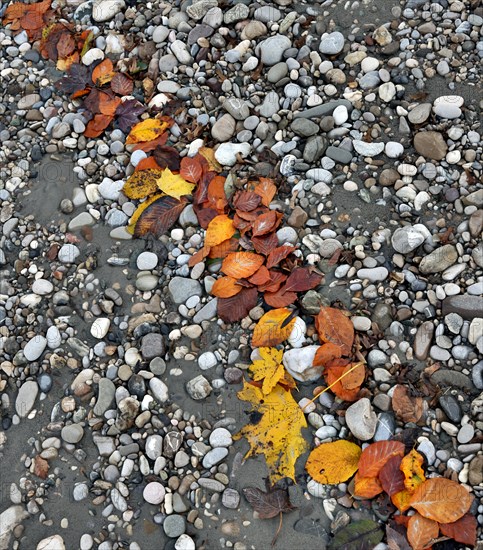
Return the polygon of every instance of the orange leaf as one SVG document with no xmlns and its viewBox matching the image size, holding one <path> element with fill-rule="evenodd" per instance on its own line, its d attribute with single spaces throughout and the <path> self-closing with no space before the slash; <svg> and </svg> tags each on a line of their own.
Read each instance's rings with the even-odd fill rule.
<svg viewBox="0 0 483 550">
<path fill-rule="evenodd" d="M 457 521 L 467 513 L 471 506 L 473 498 L 464 487 L 454 481 L 444 478 L 432 478 L 427 480 L 418 487 L 412 497 L 410 504 L 414 508 L 423 516 L 441 523 L 451 523 Z"/>
<path fill-rule="evenodd" d="M 91 119 L 87 125 L 85 130 L 84 135 L 89 138 L 93 138 L 97 137 L 102 134 L 104 130 L 108 127 L 114 117 L 112 116 L 101 114 L 96 114 L 93 119 Z"/>
<path fill-rule="evenodd" d="M 276 292 L 272 292 L 266 291 L 264 294 L 264 299 L 266 303 L 272 307 L 278 308 L 285 307 L 294 303 L 297 299 L 297 294 L 294 292 L 286 292 L 283 287 Z"/>
<path fill-rule="evenodd" d="M 254 192 L 259 195 L 262 199 L 262 204 L 268 207 L 276 193 L 277 189 L 272 179 L 264 177 L 260 178 L 260 183 L 254 188 Z"/>
<path fill-rule="evenodd" d="M 437 538 L 439 533 L 439 527 L 437 522 L 426 518 L 417 513 L 410 517 L 408 524 L 407 538 L 413 550 L 423 550 L 431 546 L 433 542 L 433 540 Z"/>
<path fill-rule="evenodd" d="M 283 308 L 270 310 L 262 316 L 255 327 L 252 339 L 252 347 L 273 347 L 285 341 L 291 333 L 295 322 L 295 318 L 291 319 L 288 323 L 284 324 L 291 313 L 290 309 Z"/>
<path fill-rule="evenodd" d="M 263 265 L 247 280 L 251 283 L 258 286 L 259 285 L 267 283 L 270 279 L 270 273 L 268 269 Z"/>
<path fill-rule="evenodd" d="M 440 524 L 440 529 L 442 534 L 468 546 L 476 546 L 477 522 L 476 518 L 472 514 L 467 514 L 455 522 L 451 523 Z"/>
<path fill-rule="evenodd" d="M 331 386 L 331 391 L 342 400 L 352 402 L 357 400 L 359 393 L 359 388 L 357 388 L 350 390 L 344 388 L 342 384 L 343 377 L 341 378 L 346 370 L 346 366 L 350 366 L 346 360 L 342 359 L 336 359 L 331 362 L 331 366 L 325 370 L 325 378 L 328 385 Z"/>
<path fill-rule="evenodd" d="M 400 469 L 405 478 L 404 483 L 406 490 L 412 494 L 414 493 L 417 487 L 423 483 L 426 479 L 422 466 L 424 459 L 422 455 L 413 449 L 401 460 Z"/>
<path fill-rule="evenodd" d="M 277 212 L 271 210 L 269 213 L 263 214 L 256 219 L 252 226 L 252 236 L 260 236 L 265 235 L 270 232 L 274 231 L 281 221 L 281 217 L 279 217 Z"/>
<path fill-rule="evenodd" d="M 196 265 L 202 261 L 209 255 L 210 249 L 209 247 L 205 246 L 191 256 L 188 262 L 188 266 L 192 268 L 195 264 Z"/>
<path fill-rule="evenodd" d="M 220 213 L 224 213 L 224 210 L 228 203 L 227 200 L 224 187 L 225 183 L 225 178 L 222 176 L 215 176 L 208 185 L 207 196 L 208 194 L 208 201 L 211 206 Z"/>
<path fill-rule="evenodd" d="M 403 456 L 404 454 L 405 447 L 403 443 L 398 441 L 378 441 L 365 448 L 362 453 L 359 464 L 359 471 L 361 476 L 368 477 L 377 476 L 384 465 L 392 456 Z"/>
<path fill-rule="evenodd" d="M 406 511 L 411 507 L 410 502 L 412 495 L 405 489 L 401 491 L 392 495 L 391 500 L 398 510 L 402 513 Z"/>
<path fill-rule="evenodd" d="M 255 273 L 264 262 L 264 257 L 250 252 L 236 252 L 228 255 L 224 260 L 222 264 L 221 271 L 227 275 L 237 279 L 249 277 Z"/>
<path fill-rule="evenodd" d="M 107 83 L 111 81 L 114 76 L 114 69 L 113 64 L 109 58 L 105 59 L 95 67 L 92 73 L 92 79 L 93 83 L 97 86 L 102 86 Z"/>
<path fill-rule="evenodd" d="M 108 94 L 100 91 L 99 96 L 99 110 L 102 114 L 110 116 L 114 116 L 117 109 L 121 102 L 121 99 L 117 97 L 112 97 Z"/>
<path fill-rule="evenodd" d="M 235 234 L 236 230 L 233 224 L 233 220 L 226 215 L 220 215 L 213 218 L 208 225 L 205 238 L 205 245 L 210 247 L 218 245 L 229 239 Z"/>
<path fill-rule="evenodd" d="M 284 282 L 287 278 L 287 275 L 277 271 L 269 270 L 270 274 L 270 281 L 264 284 L 258 286 L 260 292 L 266 291 L 271 292 L 276 292 Z"/>
<path fill-rule="evenodd" d="M 349 318 L 343 314 L 340 310 L 330 307 L 322 307 L 315 321 L 319 337 L 322 342 L 331 342 L 337 345 L 341 348 L 343 355 L 348 355 L 350 354 L 354 338 L 354 330 L 353 325 Z"/>
<path fill-rule="evenodd" d="M 342 350 L 338 345 L 328 342 L 319 347 L 315 355 L 313 363 L 314 366 L 326 366 L 331 360 L 342 357 Z"/>
<path fill-rule="evenodd" d="M 184 179 L 193 183 L 197 183 L 201 177 L 202 173 L 202 167 L 200 161 L 196 158 L 185 157 L 181 160 L 180 169 L 180 174 Z"/>
<path fill-rule="evenodd" d="M 351 390 L 360 388 L 365 378 L 365 366 L 361 363 L 357 367 L 348 374 L 344 376 L 341 380 L 342 387 L 347 390 Z M 350 364 L 344 368 L 344 373 L 352 369 L 354 365 Z"/>
<path fill-rule="evenodd" d="M 380 482 L 377 477 L 365 477 L 361 476 L 360 472 L 357 472 L 354 479 L 354 495 L 361 498 L 365 498 L 369 499 L 383 492 L 383 488 Z"/>
<path fill-rule="evenodd" d="M 240 292 L 243 287 L 237 283 L 236 279 L 229 277 L 223 277 L 217 280 L 216 280 L 211 290 L 211 294 L 217 297 L 222 298 L 228 298 L 234 296 Z"/>
<path fill-rule="evenodd" d="M 211 247 L 209 255 L 209 258 L 214 258 L 221 259 L 225 258 L 229 253 L 234 252 L 239 248 L 239 244 L 238 239 L 232 238 L 223 242 L 218 245 Z"/>
<path fill-rule="evenodd" d="M 198 152 L 208 163 L 210 171 L 221 172 L 223 167 L 219 164 L 214 155 L 214 151 L 212 148 L 204 147 L 200 147 Z"/>
<path fill-rule="evenodd" d="M 135 168 L 135 172 L 147 170 L 161 170 L 161 168 L 157 163 L 154 157 L 148 157 L 143 159 L 137 164 Z"/>
</svg>

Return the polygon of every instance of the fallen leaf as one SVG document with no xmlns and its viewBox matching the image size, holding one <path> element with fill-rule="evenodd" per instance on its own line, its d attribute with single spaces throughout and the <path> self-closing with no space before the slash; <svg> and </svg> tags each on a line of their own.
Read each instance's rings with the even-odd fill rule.
<svg viewBox="0 0 483 550">
<path fill-rule="evenodd" d="M 346 368 L 351 366 L 348 360 L 339 358 L 333 360 L 327 364 L 327 367 L 324 371 L 324 375 L 327 383 L 334 394 L 342 400 L 352 402 L 357 400 L 359 396 L 359 387 L 352 389 L 346 389 L 342 384 L 343 376 L 345 372 L 347 372 Z"/>
<path fill-rule="evenodd" d="M 102 61 L 93 69 L 92 76 L 92 80 L 95 86 L 101 87 L 111 81 L 114 76 L 114 68 L 111 60 L 107 58 Z"/>
<path fill-rule="evenodd" d="M 411 507 L 410 503 L 412 496 L 410 492 L 405 489 L 401 491 L 392 495 L 391 500 L 398 510 L 402 513 L 406 511 Z"/>
<path fill-rule="evenodd" d="M 144 170 L 142 171 L 134 172 L 127 180 L 124 185 L 122 191 L 129 199 L 142 199 L 158 191 L 157 181 L 161 175 L 161 171 L 157 170 Z"/>
<path fill-rule="evenodd" d="M 215 176 L 208 185 L 207 190 L 207 197 L 208 201 L 213 208 L 220 214 L 224 213 L 224 209 L 228 204 L 227 200 L 224 186 L 225 182 L 225 178 L 221 176 Z"/>
<path fill-rule="evenodd" d="M 367 519 L 352 522 L 339 530 L 331 541 L 328 546 L 328 550 L 368 550 L 374 548 L 378 543 L 382 541 L 384 534 L 377 522 Z"/>
<path fill-rule="evenodd" d="M 22 29 L 27 31 L 29 38 L 33 38 L 37 34 L 33 31 L 39 31 L 44 25 L 44 15 L 49 9 L 51 4 L 51 0 L 44 0 L 44 1 L 32 4 L 28 4 L 21 2 L 11 4 L 6 8 L 3 19 L 3 25 L 11 24 L 11 30 L 18 30 Z"/>
<path fill-rule="evenodd" d="M 121 96 L 128 96 L 132 94 L 134 86 L 132 79 L 124 73 L 120 73 L 116 72 L 112 78 L 110 84 L 112 91 Z"/>
<path fill-rule="evenodd" d="M 260 237 L 252 237 L 252 243 L 255 250 L 258 253 L 268 256 L 273 249 L 278 245 L 278 239 L 275 233 L 271 233 Z"/>
<path fill-rule="evenodd" d="M 245 278 L 254 274 L 264 262 L 264 257 L 250 252 L 235 252 L 228 255 L 224 260 L 221 267 L 221 271 L 227 275 L 237 279 Z"/>
<path fill-rule="evenodd" d="M 417 513 L 409 518 L 407 534 L 408 540 L 413 550 L 423 550 L 430 547 L 435 539 L 438 537 L 439 531 L 439 526 L 436 521 L 426 518 Z"/>
<path fill-rule="evenodd" d="M 359 472 L 362 477 L 370 477 L 377 476 L 384 465 L 391 457 L 399 455 L 400 457 L 404 456 L 405 447 L 403 443 L 396 441 L 378 441 L 367 446 L 363 451 L 360 458 L 359 467 Z"/>
<path fill-rule="evenodd" d="M 412 550 L 405 536 L 401 533 L 395 529 L 388 525 L 386 525 L 386 534 L 387 544 L 390 550 Z"/>
<path fill-rule="evenodd" d="M 313 271 L 313 268 L 309 267 L 300 267 L 294 269 L 288 278 L 284 286 L 284 292 L 304 292 L 312 289 L 318 286 L 322 279 L 321 275 Z"/>
<path fill-rule="evenodd" d="M 122 132 L 127 132 L 136 124 L 139 119 L 139 116 L 147 109 L 140 102 L 135 99 L 126 99 L 121 102 L 116 111 L 116 124 Z"/>
<path fill-rule="evenodd" d="M 272 347 L 282 343 L 289 337 L 293 329 L 295 322 L 295 317 L 284 326 L 282 326 L 284 322 L 292 313 L 289 309 L 281 308 L 269 311 L 262 316 L 255 327 L 252 339 L 252 347 L 258 347 L 265 346 Z"/>
<path fill-rule="evenodd" d="M 343 374 L 344 376 L 341 380 L 341 384 L 344 389 L 348 390 L 352 390 L 359 389 L 364 381 L 365 377 L 365 368 L 363 363 L 359 363 L 355 365 L 351 364 L 347 365 L 344 369 Z"/>
<path fill-rule="evenodd" d="M 169 136 L 167 132 L 164 132 L 156 138 L 150 141 L 137 143 L 138 144 L 133 144 L 131 153 L 137 150 L 140 150 L 146 153 L 151 151 L 155 151 L 159 146 L 164 146 Z"/>
<path fill-rule="evenodd" d="M 84 136 L 90 138 L 94 138 L 100 136 L 103 132 L 109 125 L 113 119 L 113 116 L 106 115 L 102 114 L 95 114 L 93 118 L 89 121 L 84 132 Z"/>
<path fill-rule="evenodd" d="M 422 467 L 424 460 L 423 456 L 415 450 L 413 449 L 401 460 L 400 469 L 404 476 L 404 487 L 408 492 L 413 493 L 426 479 L 423 468 Z"/>
<path fill-rule="evenodd" d="M 135 172 L 137 172 L 147 170 L 157 170 L 161 171 L 161 168 L 157 163 L 154 158 L 155 157 L 146 157 L 148 158 L 141 159 L 138 163 L 135 168 Z M 160 175 L 159 173 L 158 178 Z"/>
<path fill-rule="evenodd" d="M 151 202 L 147 207 L 143 208 L 135 225 L 134 236 L 138 237 L 149 233 L 158 237 L 166 233 L 174 224 L 178 220 L 179 216 L 188 203 L 185 200 L 181 201 L 169 196 L 164 195 Z"/>
<path fill-rule="evenodd" d="M 270 276 L 270 281 L 264 284 L 258 286 L 260 292 L 268 291 L 269 292 L 274 292 L 278 291 L 281 286 L 285 281 L 287 279 L 287 275 L 279 271 L 269 270 Z"/>
<path fill-rule="evenodd" d="M 384 465 L 379 472 L 378 477 L 385 492 L 391 497 L 395 494 L 404 490 L 405 488 L 405 477 L 400 468 L 402 459 L 399 455 L 391 457 Z"/>
<path fill-rule="evenodd" d="M 228 298 L 218 298 L 217 309 L 218 314 L 221 319 L 226 322 L 235 322 L 240 320 L 247 316 L 249 312 L 257 303 L 258 293 L 256 288 L 242 288 L 242 290 L 235 296 Z"/>
<path fill-rule="evenodd" d="M 340 310 L 330 307 L 322 307 L 315 321 L 316 326 L 319 337 L 322 342 L 330 342 L 337 345 L 341 348 L 343 355 L 348 355 L 350 354 L 354 338 L 354 330 L 353 325 L 349 318 L 343 314 Z"/>
<path fill-rule="evenodd" d="M 56 87 L 64 91 L 65 93 L 72 94 L 76 97 L 89 93 L 90 86 L 92 81 L 91 76 L 91 69 L 82 64 L 74 63 L 70 68 L 67 75 L 66 75 L 55 83 Z"/>
<path fill-rule="evenodd" d="M 327 443 L 322 443 L 310 453 L 306 465 L 307 472 L 318 482 L 324 484 L 339 484 L 349 479 L 358 470 L 358 463 L 361 453 L 361 448 L 357 445 L 351 442 L 343 440 Z"/>
<path fill-rule="evenodd" d="M 181 159 L 180 170 L 180 175 L 185 179 L 193 183 L 197 183 L 201 177 L 202 173 L 202 167 L 200 162 L 197 158 L 185 157 Z"/>
<path fill-rule="evenodd" d="M 211 294 L 219 298 L 229 298 L 236 295 L 241 291 L 243 287 L 241 285 L 237 284 L 237 280 L 230 277 L 222 277 L 216 280 L 211 290 Z"/>
<path fill-rule="evenodd" d="M 325 366 L 334 359 L 342 357 L 342 349 L 338 345 L 328 342 L 318 348 L 314 358 L 313 365 L 316 366 Z"/>
<path fill-rule="evenodd" d="M 204 246 L 194 254 L 192 255 L 188 261 L 188 266 L 191 267 L 201 262 L 209 255 L 210 249 L 209 247 Z"/>
<path fill-rule="evenodd" d="M 276 248 L 269 253 L 266 264 L 267 268 L 269 269 L 277 265 L 284 259 L 297 249 L 293 246 L 285 245 Z"/>
<path fill-rule="evenodd" d="M 120 98 L 110 95 L 104 92 L 100 92 L 98 99 L 98 106 L 100 113 L 109 116 L 114 117 L 117 109 L 121 102 Z"/>
<path fill-rule="evenodd" d="M 248 212 L 253 210 L 259 206 L 261 202 L 261 197 L 252 191 L 242 190 L 236 193 L 233 199 L 233 205 L 237 211 L 238 210 Z"/>
<path fill-rule="evenodd" d="M 409 396 L 407 387 L 402 385 L 396 385 L 392 398 L 392 406 L 396 416 L 405 423 L 410 422 L 418 422 L 421 418 L 423 411 L 423 399 L 420 397 L 411 397 Z"/>
<path fill-rule="evenodd" d="M 276 193 L 277 189 L 273 181 L 269 178 L 261 177 L 259 182 L 253 190 L 256 194 L 260 196 L 262 200 L 262 204 L 267 207 L 269 206 L 274 197 Z"/>
<path fill-rule="evenodd" d="M 377 477 L 361 476 L 359 470 L 356 474 L 354 481 L 354 496 L 365 499 L 370 499 L 374 497 L 383 492 L 383 488 L 380 481 Z"/>
<path fill-rule="evenodd" d="M 268 269 L 263 265 L 247 280 L 252 284 L 253 284 L 257 286 L 263 284 L 264 284 L 270 281 L 270 273 Z"/>
<path fill-rule="evenodd" d="M 264 395 L 261 389 L 245 381 L 243 389 L 237 394 L 240 399 L 251 403 L 256 414 L 256 423 L 251 423 L 243 427 L 233 438 L 238 439 L 244 436 L 251 447 L 245 458 L 259 454 L 264 454 L 268 466 L 270 483 L 274 484 L 285 477 L 295 480 L 295 465 L 297 458 L 307 449 L 307 443 L 300 430 L 307 427 L 304 414 L 290 392 L 277 385 L 270 394 Z"/>
<path fill-rule="evenodd" d="M 226 257 L 230 253 L 236 251 L 239 247 L 238 239 L 232 238 L 217 245 L 212 247 L 211 246 L 209 256 L 211 258 L 222 259 Z"/>
<path fill-rule="evenodd" d="M 200 147 L 198 152 L 208 163 L 210 171 L 221 172 L 223 167 L 217 162 L 214 154 L 214 150 L 212 148 L 204 147 Z"/>
<path fill-rule="evenodd" d="M 284 377 L 285 370 L 282 363 L 283 351 L 272 347 L 260 347 L 259 352 L 262 359 L 256 359 L 248 368 L 252 375 L 253 380 L 258 381 L 263 380 L 262 389 L 262 393 L 266 395 L 270 393 L 278 382 Z"/>
<path fill-rule="evenodd" d="M 49 468 L 49 464 L 46 460 L 39 456 L 34 457 L 34 468 L 33 473 L 37 476 L 42 479 L 46 479 L 48 475 Z"/>
<path fill-rule="evenodd" d="M 179 171 L 180 167 L 181 159 L 178 151 L 173 147 L 165 145 L 160 145 L 153 149 L 153 155 L 158 165 L 162 168 L 168 168 L 172 171 Z"/>
<path fill-rule="evenodd" d="M 262 236 L 266 234 L 275 230 L 279 224 L 281 220 L 281 218 L 276 211 L 270 211 L 264 214 L 263 214 L 256 219 L 252 226 L 252 236 Z"/>
<path fill-rule="evenodd" d="M 280 489 L 275 489 L 266 493 L 257 488 L 248 487 L 243 489 L 244 495 L 255 511 L 257 511 L 261 519 L 269 519 L 275 517 L 281 513 L 288 512 L 295 509 L 290 502 L 287 491 Z"/>
<path fill-rule="evenodd" d="M 76 46 L 75 41 L 73 35 L 69 32 L 63 32 L 60 36 L 57 42 L 56 46 L 58 57 L 61 59 L 65 59 L 69 56 L 74 52 Z"/>
<path fill-rule="evenodd" d="M 194 184 L 188 182 L 178 174 L 173 174 L 169 168 L 165 168 L 162 172 L 161 177 L 157 180 L 157 184 L 160 190 L 166 194 L 179 200 L 182 196 L 191 194 L 194 187 Z"/>
<path fill-rule="evenodd" d="M 135 125 L 131 130 L 126 140 L 126 144 L 130 144 L 144 142 L 148 142 L 154 140 L 160 136 L 169 126 L 168 122 L 157 119 L 149 118 Z"/>
<path fill-rule="evenodd" d="M 298 297 L 295 292 L 285 292 L 284 287 L 275 292 L 271 292 L 267 291 L 264 294 L 264 299 L 267 304 L 272 307 L 276 308 L 280 308 L 288 306 L 292 304 L 296 301 Z"/>
<path fill-rule="evenodd" d="M 233 220 L 226 215 L 217 215 L 208 225 L 205 237 L 205 245 L 210 247 L 218 245 L 229 239 L 235 234 L 236 230 L 233 224 Z"/>
<path fill-rule="evenodd" d="M 439 526 L 442 534 L 453 539 L 458 542 L 468 546 L 476 546 L 477 528 L 477 520 L 472 514 L 468 513 L 458 520 L 452 523 L 441 523 Z"/>
<path fill-rule="evenodd" d="M 451 523 L 457 521 L 467 513 L 471 506 L 473 498 L 463 486 L 454 481 L 444 478 L 429 478 L 417 488 L 411 499 L 410 504 L 414 508 L 424 517 L 431 519 L 440 523 Z"/>
</svg>

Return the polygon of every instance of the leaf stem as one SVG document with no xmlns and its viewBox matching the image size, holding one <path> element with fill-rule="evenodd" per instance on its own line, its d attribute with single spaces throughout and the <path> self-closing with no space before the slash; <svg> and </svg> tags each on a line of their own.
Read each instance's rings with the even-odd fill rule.
<svg viewBox="0 0 483 550">
<path fill-rule="evenodd" d="M 281 530 L 282 526 L 283 518 L 282 511 L 280 511 L 279 514 L 280 519 L 278 528 L 272 540 L 271 544 L 272 548 L 275 544 Z"/>
</svg>

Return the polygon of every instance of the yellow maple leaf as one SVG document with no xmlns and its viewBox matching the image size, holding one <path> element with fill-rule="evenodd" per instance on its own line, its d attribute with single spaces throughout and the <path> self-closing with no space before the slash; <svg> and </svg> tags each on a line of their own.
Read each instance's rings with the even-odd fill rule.
<svg viewBox="0 0 483 550">
<path fill-rule="evenodd" d="M 158 137 L 167 129 L 169 125 L 166 121 L 162 121 L 157 119 L 147 119 L 133 126 L 126 140 L 126 144 L 146 142 L 152 141 Z"/>
<path fill-rule="evenodd" d="M 282 363 L 283 351 L 280 351 L 275 348 L 263 347 L 258 349 L 262 358 L 253 361 L 252 365 L 248 367 L 255 381 L 263 380 L 262 391 L 264 395 L 269 394 L 278 382 L 284 378 L 285 371 Z"/>
<path fill-rule="evenodd" d="M 309 474 L 318 482 L 324 484 L 338 484 L 347 480 L 357 471 L 359 459 L 362 451 L 359 446 L 351 442 L 344 440 L 327 443 L 323 443 L 313 450 L 310 454 L 306 464 L 306 468 Z"/>
<path fill-rule="evenodd" d="M 157 181 L 158 188 L 166 194 L 179 200 L 181 196 L 190 194 L 195 186 L 195 185 L 187 181 L 178 174 L 173 174 L 169 168 L 165 168 L 162 173 L 161 177 Z"/>
<path fill-rule="evenodd" d="M 259 413 L 256 424 L 249 424 L 243 427 L 233 438 L 238 439 L 245 437 L 250 445 L 250 449 L 244 458 L 263 453 L 267 463 L 271 486 L 285 477 L 295 480 L 295 463 L 299 456 L 307 450 L 307 443 L 301 433 L 301 429 L 307 427 L 305 416 L 290 392 L 285 390 L 278 383 L 270 394 L 264 395 L 261 389 L 256 386 L 245 381 L 243 389 L 237 393 L 239 399 L 250 402 L 254 410 Z"/>
<path fill-rule="evenodd" d="M 410 494 L 414 493 L 418 486 L 422 484 L 426 479 L 422 466 L 424 459 L 422 455 L 413 449 L 401 460 L 400 469 L 403 473 L 405 477 L 404 484 L 406 489 Z"/>
</svg>

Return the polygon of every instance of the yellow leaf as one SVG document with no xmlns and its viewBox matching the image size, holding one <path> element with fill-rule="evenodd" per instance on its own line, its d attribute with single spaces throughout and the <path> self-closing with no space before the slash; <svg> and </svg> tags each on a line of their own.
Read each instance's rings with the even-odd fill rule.
<svg viewBox="0 0 483 550">
<path fill-rule="evenodd" d="M 149 170 L 144 170 L 135 172 L 128 178 L 123 187 L 123 192 L 128 198 L 135 199 L 142 199 L 155 192 L 158 191 L 157 181 L 161 175 L 163 171 L 147 169 Z"/>
<path fill-rule="evenodd" d="M 263 315 L 255 327 L 252 339 L 252 346 L 256 347 L 263 346 L 274 346 L 280 344 L 290 336 L 295 322 L 295 318 L 290 320 L 286 325 L 282 327 L 283 323 L 292 312 L 286 308 L 278 308 L 270 311 Z"/>
<path fill-rule="evenodd" d="M 327 443 L 323 443 L 313 450 L 309 456 L 306 465 L 307 472 L 318 482 L 324 484 L 339 484 L 349 479 L 358 470 L 358 463 L 362 450 L 358 445 L 345 440 L 338 440 L 338 441 Z"/>
<path fill-rule="evenodd" d="M 262 391 L 264 395 L 269 394 L 278 382 L 284 378 L 285 371 L 282 364 L 283 350 L 280 351 L 275 348 L 262 347 L 258 349 L 262 359 L 255 360 L 249 367 L 252 376 L 255 381 L 263 380 Z"/>
<path fill-rule="evenodd" d="M 210 171 L 221 172 L 223 167 L 219 164 L 214 155 L 214 151 L 212 148 L 204 147 L 200 147 L 198 152 L 208 163 Z"/>
<path fill-rule="evenodd" d="M 218 245 L 232 237 L 237 232 L 232 219 L 225 215 L 218 215 L 209 222 L 207 229 L 205 239 L 205 245 L 210 247 Z"/>
<path fill-rule="evenodd" d="M 147 119 L 135 125 L 131 130 L 126 140 L 126 144 L 138 143 L 143 142 L 148 142 L 153 140 L 160 136 L 168 127 L 168 123 L 157 119 Z"/>
<path fill-rule="evenodd" d="M 235 439 L 245 437 L 250 445 L 247 457 L 259 454 L 264 454 L 269 471 L 269 475 L 271 486 L 285 477 L 295 480 L 295 463 L 298 457 L 307 450 L 307 444 L 301 433 L 301 429 L 307 427 L 305 416 L 290 392 L 284 390 L 278 383 L 270 394 L 264 395 L 261 389 L 245 381 L 243 389 L 237 394 L 240 399 L 251 402 L 254 410 L 259 413 L 256 424 L 249 424 L 244 427 L 235 435 Z"/>
<path fill-rule="evenodd" d="M 415 492 L 416 488 L 426 480 L 422 466 L 424 459 L 422 455 L 413 449 L 405 456 L 403 458 L 400 465 L 400 469 L 404 474 L 405 478 L 404 483 L 406 490 L 411 494 Z"/>
<path fill-rule="evenodd" d="M 165 168 L 162 173 L 161 177 L 157 180 L 157 184 L 160 190 L 172 197 L 179 199 L 181 196 L 190 194 L 195 186 L 194 184 L 188 182 L 178 174 L 173 174 L 169 168 Z"/>
<path fill-rule="evenodd" d="M 158 199 L 163 196 L 163 193 L 156 193 L 150 197 L 140 204 L 132 216 L 128 225 L 127 230 L 129 233 L 134 234 L 135 227 L 138 220 L 143 212 L 154 202 Z"/>
</svg>

